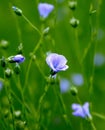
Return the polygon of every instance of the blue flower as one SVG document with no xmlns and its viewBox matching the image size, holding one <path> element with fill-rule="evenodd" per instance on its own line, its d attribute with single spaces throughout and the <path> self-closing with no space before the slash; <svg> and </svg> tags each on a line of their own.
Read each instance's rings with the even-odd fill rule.
<svg viewBox="0 0 105 130">
<path fill-rule="evenodd" d="M 65 92 L 69 91 L 70 87 L 70 83 L 69 80 L 68 80 L 64 78 L 62 80 L 61 78 L 60 85 L 60 89 L 61 93 L 67 93 Z"/>
<path fill-rule="evenodd" d="M 94 65 L 98 67 L 102 66 L 105 62 L 105 58 L 104 55 L 103 55 L 100 53 L 96 53 L 94 57 Z"/>
<path fill-rule="evenodd" d="M 72 81 L 74 85 L 78 86 L 82 86 L 84 82 L 84 80 L 82 74 L 76 73 L 78 74 L 73 74 L 71 78 L 72 78 Z"/>
<path fill-rule="evenodd" d="M 18 55 L 12 56 L 9 57 L 8 60 L 10 63 L 14 63 L 15 62 L 20 63 L 24 62 L 25 58 L 23 55 L 19 54 Z"/>
<path fill-rule="evenodd" d="M 0 78 L 0 92 L 3 88 L 4 83 L 3 79 Z"/>
<path fill-rule="evenodd" d="M 72 104 L 72 108 L 74 111 L 72 114 L 75 116 L 79 116 L 79 117 L 92 119 L 92 117 L 89 111 L 89 103 L 87 102 L 82 106 L 79 104 L 74 104 L 76 103 Z"/>
<path fill-rule="evenodd" d="M 46 61 L 48 65 L 51 69 L 52 76 L 53 74 L 54 76 L 57 72 L 62 71 L 66 71 L 64 70 L 68 69 L 68 65 L 66 65 L 67 61 L 67 60 L 63 55 L 55 54 L 57 53 L 52 53 L 48 55 L 46 59 Z"/>
<path fill-rule="evenodd" d="M 53 5 L 46 3 L 39 3 L 38 8 L 39 13 L 41 17 L 46 18 L 47 18 L 49 14 L 53 11 L 54 7 Z"/>
</svg>

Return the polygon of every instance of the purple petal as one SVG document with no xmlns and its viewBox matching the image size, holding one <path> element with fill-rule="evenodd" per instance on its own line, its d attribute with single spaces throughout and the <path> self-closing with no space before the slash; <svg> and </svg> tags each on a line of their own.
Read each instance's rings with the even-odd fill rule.
<svg viewBox="0 0 105 130">
<path fill-rule="evenodd" d="M 65 93 L 69 90 L 70 86 L 70 82 L 66 79 L 61 79 L 60 84 L 60 89 L 61 93 Z"/>
<path fill-rule="evenodd" d="M 82 74 L 76 73 L 78 74 L 73 74 L 72 77 L 72 81 L 74 85 L 78 86 L 82 86 L 84 82 L 84 80 Z"/>
<path fill-rule="evenodd" d="M 38 8 L 38 12 L 39 10 L 40 16 L 42 16 L 44 18 L 48 17 L 48 16 L 52 11 L 54 8 L 54 6 L 50 4 L 46 3 L 39 3 Z"/>
<path fill-rule="evenodd" d="M 56 54 L 57 53 L 52 53 L 48 55 L 46 59 L 46 61 L 49 66 L 53 71 L 57 72 L 66 70 L 68 67 L 66 64 L 67 63 L 67 59 L 62 55 Z"/>
<path fill-rule="evenodd" d="M 85 114 L 83 113 L 82 109 L 83 108 L 79 109 L 71 113 L 75 116 L 78 116 L 84 118 L 85 118 Z"/>
<path fill-rule="evenodd" d="M 50 68 L 54 71 L 56 71 L 56 68 L 54 68 L 55 64 L 54 66 L 55 63 L 53 62 L 57 60 L 56 59 L 57 54 L 53 53 L 52 53 L 48 55 L 46 59 L 46 61 Z"/>
<path fill-rule="evenodd" d="M 81 109 L 81 105 L 77 104 L 73 103 L 75 104 L 72 104 L 72 108 L 74 111 L 80 109 Z"/>
<path fill-rule="evenodd" d="M 60 71 L 64 71 L 68 69 L 70 67 L 68 65 L 64 65 L 64 66 L 60 68 L 56 68 L 56 70 Z"/>
<path fill-rule="evenodd" d="M 89 111 L 89 103 L 87 101 L 83 106 L 83 110 L 85 114 L 87 117 L 91 117 L 91 115 Z"/>
<path fill-rule="evenodd" d="M 20 63 L 24 62 L 25 58 L 25 57 L 19 54 L 20 55 L 17 55 L 13 57 L 13 61 L 16 62 Z"/>
</svg>

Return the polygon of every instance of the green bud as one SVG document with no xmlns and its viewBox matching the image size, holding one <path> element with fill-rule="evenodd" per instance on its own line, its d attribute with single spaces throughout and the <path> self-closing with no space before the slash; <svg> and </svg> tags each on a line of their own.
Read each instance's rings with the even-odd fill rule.
<svg viewBox="0 0 105 130">
<path fill-rule="evenodd" d="M 77 1 L 70 1 L 69 3 L 69 7 L 71 10 L 75 10 L 77 6 Z"/>
<path fill-rule="evenodd" d="M 22 54 L 23 50 L 23 44 L 21 42 L 20 45 L 18 47 L 18 54 Z"/>
<path fill-rule="evenodd" d="M 24 129 L 27 123 L 25 122 L 27 121 L 23 121 L 19 120 L 17 121 L 16 122 L 16 128 L 19 129 Z"/>
<path fill-rule="evenodd" d="M 78 93 L 78 91 L 76 87 L 72 86 L 70 89 L 71 94 L 74 96 L 76 96 Z"/>
<path fill-rule="evenodd" d="M 9 56 L 7 59 L 8 62 L 13 63 L 14 63 L 13 58 L 15 57 L 13 56 Z"/>
<path fill-rule="evenodd" d="M 4 111 L 4 116 L 6 119 L 9 115 L 9 111 L 10 110 L 6 109 Z"/>
<path fill-rule="evenodd" d="M 22 10 L 15 6 L 12 6 L 13 11 L 19 16 L 22 16 Z"/>
<path fill-rule="evenodd" d="M 73 17 L 70 21 L 71 26 L 75 28 L 79 25 L 79 20 Z"/>
<path fill-rule="evenodd" d="M 22 111 L 18 110 L 14 112 L 14 116 L 17 118 L 20 118 L 21 116 L 21 112 Z"/>
<path fill-rule="evenodd" d="M 0 47 L 4 48 L 2 49 L 7 49 L 9 44 L 9 42 L 5 40 L 1 40 L 0 43 Z"/>
<path fill-rule="evenodd" d="M 14 68 L 14 72 L 17 74 L 21 73 L 20 72 L 20 66 L 17 62 Z"/>
<path fill-rule="evenodd" d="M 47 35 L 50 29 L 50 27 L 48 27 L 43 30 L 43 35 Z"/>
<path fill-rule="evenodd" d="M 5 75 L 8 79 L 9 78 L 12 76 L 12 70 L 8 68 L 5 70 Z"/>
<path fill-rule="evenodd" d="M 30 56 L 34 62 L 36 59 L 36 57 L 31 51 Z"/>
<path fill-rule="evenodd" d="M 5 58 L 6 57 L 2 57 L 0 61 L 0 63 L 2 67 L 6 67 L 7 62 Z"/>
</svg>

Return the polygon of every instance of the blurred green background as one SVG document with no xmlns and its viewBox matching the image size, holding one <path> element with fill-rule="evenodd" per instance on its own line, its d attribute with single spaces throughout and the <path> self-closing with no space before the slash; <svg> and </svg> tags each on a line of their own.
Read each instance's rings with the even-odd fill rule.
<svg viewBox="0 0 105 130">
<path fill-rule="evenodd" d="M 49 69 L 45 61 L 46 53 L 50 51 L 53 52 L 64 55 L 68 60 L 69 69 L 65 72 L 61 72 L 57 75 L 59 75 L 60 79 L 65 78 L 73 84 L 72 79 L 72 74 L 80 74 L 83 76 L 84 82 L 79 88 L 74 84 L 78 89 L 79 96 L 82 102 L 83 103 L 89 101 L 91 105 L 91 111 L 96 112 L 102 115 L 105 115 L 105 42 L 105 13 L 104 15 L 105 7 L 105 0 L 77 0 L 77 7 L 75 11 L 70 10 L 68 6 L 68 0 L 44 0 L 40 1 L 36 0 L 0 0 L 0 40 L 6 40 L 9 42 L 9 46 L 7 50 L 0 49 L 0 58 L 3 56 L 7 57 L 17 54 L 17 49 L 20 43 L 23 43 L 24 51 L 23 49 L 23 54 L 26 58 L 25 62 L 21 66 L 21 70 L 20 77 L 22 87 L 25 81 L 25 76 L 27 71 L 27 67 L 30 59 L 30 54 L 35 46 L 36 46 L 39 39 L 39 34 L 20 16 L 16 16 L 12 9 L 13 5 L 18 7 L 22 9 L 23 13 L 37 28 L 41 29 L 42 24 L 38 11 L 37 6 L 39 2 L 47 2 L 53 4 L 55 7 L 54 11 L 51 13 L 44 24 L 44 28 L 49 26 L 50 28 L 49 34 L 44 39 L 40 48 L 36 53 L 36 62 L 34 62 L 32 64 L 29 75 L 27 88 L 25 94 L 25 99 L 26 103 L 30 108 L 33 113 L 33 117 L 28 112 L 27 116 L 28 124 L 27 129 L 35 130 L 34 126 L 35 124 L 35 119 L 37 115 L 36 109 L 37 109 L 39 99 L 42 94 L 44 90 L 45 84 L 45 80 L 41 74 L 39 69 L 36 63 L 38 63 L 43 73 L 47 76 L 49 75 Z M 42 117 L 42 122 L 43 126 L 42 129 L 49 130 L 55 130 L 53 129 L 60 130 L 68 129 L 61 115 L 62 113 L 59 104 L 53 91 L 53 86 L 52 86 L 44 99 Z M 71 113 L 71 103 L 77 103 L 76 98 L 72 96 L 69 92 L 62 94 L 65 104 L 67 108 L 68 115 L 72 123 L 73 130 L 77 129 L 80 130 L 80 122 L 83 122 L 84 130 L 92 129 L 89 123 L 80 118 L 73 117 Z M 95 116 L 93 116 L 93 121 L 97 129 L 98 130 L 105 130 L 105 120 L 102 119 Z M 3 113 L 8 105 L 8 102 L 6 105 L 6 98 L 4 89 L 0 91 L 0 95 L 1 113 Z M 69 22 L 72 17 L 76 18 L 81 22 L 77 28 L 72 27 Z M 13 78 L 11 78 L 11 88 L 15 93 L 16 95 L 20 97 L 20 93 L 16 86 L 17 83 L 13 81 Z M 21 104 L 13 97 L 13 102 L 15 110 L 21 110 Z M 0 66 L 0 78 L 3 78 L 3 70 Z M 102 55 L 98 58 L 96 58 L 94 65 L 95 54 Z M 96 10 L 96 12 L 90 15 L 90 9 L 92 11 Z M 101 65 L 100 60 L 103 56 L 103 61 Z M 1 124 L 0 130 L 4 130 Z"/>
</svg>

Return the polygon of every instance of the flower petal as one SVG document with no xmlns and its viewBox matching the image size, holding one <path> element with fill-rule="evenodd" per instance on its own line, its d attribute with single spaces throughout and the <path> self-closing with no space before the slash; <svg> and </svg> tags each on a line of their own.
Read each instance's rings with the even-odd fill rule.
<svg viewBox="0 0 105 130">
<path fill-rule="evenodd" d="M 85 114 L 87 117 L 91 117 L 91 115 L 89 111 L 89 103 L 87 101 L 83 106 L 83 110 Z"/>
<path fill-rule="evenodd" d="M 42 16 L 44 18 L 48 17 L 48 16 L 52 11 L 54 8 L 54 6 L 50 4 L 46 3 L 39 3 L 38 8 L 38 12 L 39 10 L 40 16 Z"/>
</svg>

